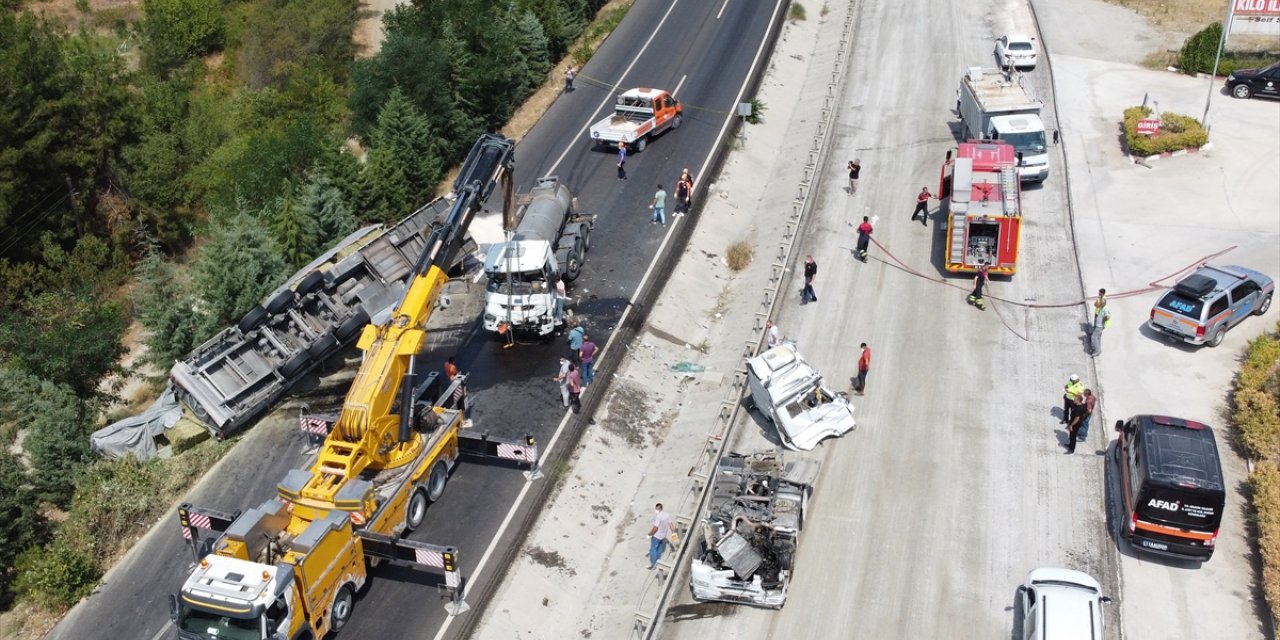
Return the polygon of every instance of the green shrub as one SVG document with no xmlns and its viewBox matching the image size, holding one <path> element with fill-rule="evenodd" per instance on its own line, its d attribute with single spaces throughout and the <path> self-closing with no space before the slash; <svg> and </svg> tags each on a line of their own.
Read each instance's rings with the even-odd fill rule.
<svg viewBox="0 0 1280 640">
<path fill-rule="evenodd" d="M 92 558 L 87 554 L 72 548 L 63 542 L 58 541 L 46 547 L 34 547 L 23 553 L 17 560 L 18 573 L 14 582 L 14 590 L 22 596 L 48 608 L 59 608 L 72 605 L 93 591 L 101 575 Z"/>
<path fill-rule="evenodd" d="M 1274 462 L 1265 461 L 1258 464 L 1250 475 L 1249 480 L 1252 491 L 1252 502 L 1256 512 L 1256 521 L 1258 529 L 1258 546 L 1263 565 L 1263 585 L 1264 595 L 1273 619 L 1280 619 L 1280 471 Z"/>
<path fill-rule="evenodd" d="M 1152 112 L 1150 108 L 1138 106 L 1124 110 L 1124 125 L 1126 143 L 1131 154 L 1139 156 L 1149 156 L 1161 153 L 1202 146 L 1208 142 L 1208 134 L 1197 120 L 1188 116 L 1168 112 L 1161 114 L 1161 131 L 1153 136 L 1137 134 L 1138 121 L 1149 116 Z"/>
<path fill-rule="evenodd" d="M 1179 53 L 1178 60 L 1178 66 L 1184 73 L 1193 74 L 1199 72 L 1211 72 L 1222 35 L 1222 25 L 1218 21 L 1187 39 Z"/>
<path fill-rule="evenodd" d="M 1250 342 L 1245 354 L 1245 361 L 1240 371 L 1233 396 L 1233 409 L 1232 420 L 1239 428 L 1238 439 L 1253 458 L 1280 461 L 1280 339 L 1273 335 L 1263 335 Z"/>
<path fill-rule="evenodd" d="M 807 15 L 804 6 L 796 2 L 793 2 L 788 11 L 788 19 L 792 21 L 802 21 L 806 19 Z"/>
</svg>

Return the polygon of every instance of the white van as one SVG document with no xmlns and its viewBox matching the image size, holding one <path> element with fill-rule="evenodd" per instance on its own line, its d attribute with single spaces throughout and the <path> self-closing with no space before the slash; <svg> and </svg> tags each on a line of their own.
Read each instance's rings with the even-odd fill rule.
<svg viewBox="0 0 1280 640">
<path fill-rule="evenodd" d="M 1086 573 L 1067 569 L 1041 568 L 1029 573 L 1025 584 L 1019 587 L 1023 615 L 1023 636 L 1025 640 L 1100 640 L 1104 637 L 1102 604 L 1111 602 L 1110 597 L 1102 596 L 1099 583 Z"/>
</svg>

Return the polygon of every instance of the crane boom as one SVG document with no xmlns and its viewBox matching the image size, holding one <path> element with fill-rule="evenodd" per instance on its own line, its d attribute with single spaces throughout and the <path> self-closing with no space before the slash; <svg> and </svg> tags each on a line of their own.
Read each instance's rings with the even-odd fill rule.
<svg viewBox="0 0 1280 640">
<path fill-rule="evenodd" d="M 454 183 L 455 200 L 447 218 L 431 232 L 415 264 L 404 292 L 385 323 L 366 325 L 357 344 L 364 353 L 361 366 L 345 398 L 343 407 L 311 470 L 311 478 L 298 496 L 316 506 L 331 505 L 342 487 L 368 469 L 390 469 L 414 460 L 423 446 L 424 438 L 401 425 L 407 425 L 395 411 L 408 415 L 413 409 L 411 400 L 416 379 L 416 361 L 425 341 L 425 328 L 448 277 L 446 271 L 462 245 L 472 219 L 500 182 L 504 188 L 504 207 L 511 207 L 514 143 L 496 134 L 483 134 L 473 146 Z"/>
</svg>

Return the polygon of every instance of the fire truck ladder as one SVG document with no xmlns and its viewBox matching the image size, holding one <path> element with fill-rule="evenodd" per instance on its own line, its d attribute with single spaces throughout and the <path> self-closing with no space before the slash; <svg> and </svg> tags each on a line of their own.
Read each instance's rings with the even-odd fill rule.
<svg viewBox="0 0 1280 640">
<path fill-rule="evenodd" d="M 948 263 L 953 264 L 960 264 L 964 262 L 966 246 L 967 226 L 966 221 L 967 213 L 952 213 L 951 214 Z"/>
<path fill-rule="evenodd" d="M 1018 199 L 1019 179 L 1017 176 L 1017 171 L 1015 167 L 1004 167 L 1000 173 L 1000 178 L 1002 194 L 1002 210 L 1004 215 L 1010 217 L 1016 216 L 1020 214 L 1018 207 Z"/>
</svg>

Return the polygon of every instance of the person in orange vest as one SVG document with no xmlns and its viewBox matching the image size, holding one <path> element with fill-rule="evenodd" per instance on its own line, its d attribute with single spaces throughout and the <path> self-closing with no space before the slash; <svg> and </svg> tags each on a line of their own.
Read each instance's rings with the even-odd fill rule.
<svg viewBox="0 0 1280 640">
<path fill-rule="evenodd" d="M 861 355 L 858 362 L 858 373 L 854 389 L 855 393 L 859 395 L 863 395 L 867 375 L 869 372 L 871 361 L 871 350 L 865 342 L 860 344 L 861 351 Z"/>
</svg>

